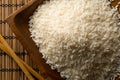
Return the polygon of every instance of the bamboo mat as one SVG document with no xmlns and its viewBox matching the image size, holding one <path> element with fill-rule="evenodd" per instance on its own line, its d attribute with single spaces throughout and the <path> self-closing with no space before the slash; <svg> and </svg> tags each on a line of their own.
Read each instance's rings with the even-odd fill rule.
<svg viewBox="0 0 120 80">
<path fill-rule="evenodd" d="M 37 71 L 38 71 L 38 70 L 31 60 L 30 59 L 30 58 L 22 46 L 16 38 L 15 35 L 14 35 L 9 27 L 9 25 L 5 22 L 5 18 L 16 10 L 20 8 L 25 4 L 30 1 L 32 0 L 0 0 L 0 34 L 2 34 L 2 35 L 6 40 L 12 48 L 21 59 L 22 59 L 31 66 Z M 14 61 L 7 55 L 2 51 L 0 51 L 0 80 L 28 80 L 22 71 Z"/>
</svg>

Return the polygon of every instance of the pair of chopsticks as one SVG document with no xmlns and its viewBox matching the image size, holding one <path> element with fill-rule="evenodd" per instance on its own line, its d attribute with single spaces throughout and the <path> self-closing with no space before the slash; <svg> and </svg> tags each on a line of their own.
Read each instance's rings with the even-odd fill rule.
<svg viewBox="0 0 120 80">
<path fill-rule="evenodd" d="M 8 55 L 13 58 L 13 60 L 15 60 L 15 61 L 25 74 L 28 77 L 29 80 L 36 80 L 32 77 L 35 76 L 38 80 L 44 80 L 44 78 L 42 76 L 40 76 L 40 74 L 38 74 L 36 71 L 33 70 L 28 64 L 25 63 L 23 60 L 20 59 L 11 48 L 6 41 L 4 40 L 4 38 L 0 35 L 0 49 L 3 50 L 4 52 L 7 53 Z M 33 74 L 31 75 L 31 74 Z M 32 76 L 32 75 L 34 75 Z"/>
</svg>

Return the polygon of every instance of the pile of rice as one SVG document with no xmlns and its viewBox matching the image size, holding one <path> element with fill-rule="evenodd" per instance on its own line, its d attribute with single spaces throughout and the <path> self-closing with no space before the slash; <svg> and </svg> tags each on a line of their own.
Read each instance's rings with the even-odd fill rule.
<svg viewBox="0 0 120 80">
<path fill-rule="evenodd" d="M 51 1 L 47 1 L 41 6 L 39 6 L 32 16 L 30 18 L 29 24 L 30 28 L 29 29 L 31 33 L 31 36 L 34 41 L 39 48 L 39 51 L 43 53 L 43 58 L 46 59 L 46 63 L 50 65 L 52 69 L 57 69 L 59 73 L 60 72 L 61 76 L 66 78 L 66 80 L 112 80 L 116 76 L 116 72 L 120 71 L 120 34 L 119 15 L 116 7 L 111 9 L 110 6 L 110 2 L 107 0 L 49 0 Z"/>
</svg>

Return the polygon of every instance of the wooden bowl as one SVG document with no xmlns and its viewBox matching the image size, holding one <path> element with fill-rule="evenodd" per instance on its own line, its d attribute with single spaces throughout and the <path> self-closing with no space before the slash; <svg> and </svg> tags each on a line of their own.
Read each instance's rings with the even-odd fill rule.
<svg viewBox="0 0 120 80">
<path fill-rule="evenodd" d="M 60 76 L 60 74 L 55 70 L 51 70 L 50 66 L 47 64 L 46 63 L 44 59 L 43 60 L 42 55 L 39 51 L 37 47 L 34 42 L 30 36 L 30 33 L 28 29 L 29 28 L 28 24 L 29 18 L 33 13 L 38 6 L 38 5 L 42 4 L 44 0 L 33 0 L 27 4 L 20 9 L 18 10 L 7 18 L 6 20 L 9 25 L 10 23 L 10 26 L 12 30 L 15 34 L 18 39 L 29 54 L 34 63 L 35 63 L 40 71 L 42 76 L 47 80 L 63 80 Z M 120 1 L 120 0 L 116 0 L 112 3 L 112 5 L 116 5 L 118 1 Z"/>
<path fill-rule="evenodd" d="M 10 26 L 12 30 L 15 34 L 17 38 L 21 43 L 28 53 L 33 61 L 37 66 L 41 73 L 41 74 L 45 79 L 50 80 L 50 79 L 53 80 L 63 80 L 60 76 L 60 74 L 55 70 L 51 70 L 50 66 L 46 64 L 45 60 L 42 58 L 42 54 L 40 53 L 38 48 L 36 46 L 32 39 L 31 39 L 29 30 L 27 29 L 29 28 L 28 24 L 29 18 L 33 13 L 38 6 L 38 5 L 42 4 L 44 0 L 33 0 L 27 4 L 20 9 L 18 10 L 7 18 L 6 20 L 9 25 L 10 23 Z"/>
</svg>

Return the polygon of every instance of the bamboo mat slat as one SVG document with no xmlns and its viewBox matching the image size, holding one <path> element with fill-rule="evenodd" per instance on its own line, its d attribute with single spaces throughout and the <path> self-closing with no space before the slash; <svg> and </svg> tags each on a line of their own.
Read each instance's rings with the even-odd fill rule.
<svg viewBox="0 0 120 80">
<path fill-rule="evenodd" d="M 0 34 L 4 37 L 11 47 L 19 57 L 32 67 L 38 72 L 40 71 L 36 68 L 36 67 L 31 60 L 29 56 L 20 43 L 16 38 L 16 37 L 12 31 L 9 26 L 5 21 L 5 18 L 9 17 L 7 16 L 14 12 L 18 9 L 22 7 L 22 6 L 32 0 L 0 0 Z M 0 49 L 0 80 L 28 80 L 27 78 L 22 71 L 14 61 L 7 55 L 2 51 Z"/>
</svg>

